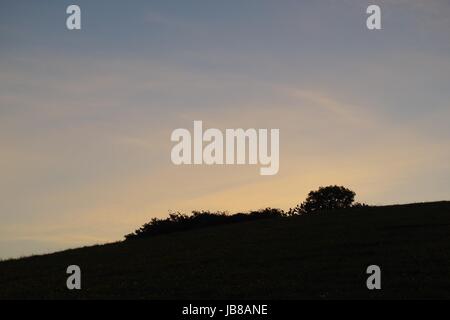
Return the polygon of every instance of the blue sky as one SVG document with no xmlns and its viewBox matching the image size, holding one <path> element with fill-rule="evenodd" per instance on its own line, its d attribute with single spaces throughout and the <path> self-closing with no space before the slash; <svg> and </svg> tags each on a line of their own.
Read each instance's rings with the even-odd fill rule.
<svg viewBox="0 0 450 320">
<path fill-rule="evenodd" d="M 450 136 L 450 4 L 446 1 L 330 1 L 4 1 L 0 2 L 0 196 L 0 258 L 48 251 L 87 244 L 117 240 L 154 216 L 165 216 L 168 210 L 219 209 L 234 211 L 270 206 L 288 208 L 303 200 L 309 190 L 328 184 L 342 184 L 355 189 L 359 200 L 373 204 L 399 203 L 448 199 L 450 192 L 449 140 Z M 174 167 L 170 161 L 170 133 L 178 127 L 191 128 L 193 120 L 202 120 L 206 126 L 220 128 L 280 128 L 280 173 L 272 177 L 260 177 L 255 167 Z M 65 28 L 66 6 L 77 3 L 82 9 L 82 31 L 69 31 Z M 366 9 L 369 4 L 380 4 L 382 11 L 382 31 L 370 31 L 365 28 Z"/>
</svg>

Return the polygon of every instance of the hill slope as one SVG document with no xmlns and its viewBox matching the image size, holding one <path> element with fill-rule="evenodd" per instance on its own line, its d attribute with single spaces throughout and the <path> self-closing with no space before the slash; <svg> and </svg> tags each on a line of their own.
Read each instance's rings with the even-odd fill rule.
<svg viewBox="0 0 450 320">
<path fill-rule="evenodd" d="M 227 298 L 289 298 L 450 298 L 450 202 L 431 203 L 354 209 L 322 214 L 289 218 L 281 218 L 241 223 L 158 236 L 146 239 L 70 250 L 53 254 L 0 262 L 0 298 L 146 298 L 155 299 L 198 298 L 202 299 Z M 366 289 L 366 267 L 372 264 L 380 265 L 382 272 L 382 290 L 370 291 Z M 66 290 L 66 267 L 72 264 L 80 265 L 82 272 L 82 290 Z"/>
</svg>

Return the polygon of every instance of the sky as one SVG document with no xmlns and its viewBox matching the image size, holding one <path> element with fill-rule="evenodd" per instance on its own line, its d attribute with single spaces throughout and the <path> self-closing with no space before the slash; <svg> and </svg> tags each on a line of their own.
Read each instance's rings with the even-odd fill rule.
<svg viewBox="0 0 450 320">
<path fill-rule="evenodd" d="M 377 0 L 270 1 L 266 0 L 188 1 L 42 1 L 0 0 L 0 258 L 15 257 L 119 240 L 153 217 L 165 217 L 169 211 L 185 211 L 205 209 L 234 212 L 269 207 L 290 208 L 303 201 L 309 191 L 330 184 L 344 185 L 354 190 L 358 201 L 376 205 L 443 200 L 450 200 L 450 3 L 446 0 Z M 260 176 L 258 166 L 175 166 L 170 159 L 172 130 L 179 128 L 192 129 L 194 120 L 202 120 L 205 128 L 280 128 L 280 170 L 276 176 Z M 366 27 L 366 8 L 371 4 L 380 5 L 382 14 L 382 30 L 369 31 Z M 82 30 L 70 31 L 66 28 L 66 7 L 71 4 L 80 5 Z"/>
</svg>

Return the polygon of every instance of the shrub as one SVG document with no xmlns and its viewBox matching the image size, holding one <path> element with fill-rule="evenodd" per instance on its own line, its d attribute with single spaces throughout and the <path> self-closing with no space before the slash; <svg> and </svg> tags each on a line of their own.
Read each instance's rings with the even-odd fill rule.
<svg viewBox="0 0 450 320">
<path fill-rule="evenodd" d="M 333 185 L 335 186 L 320 187 L 318 190 L 309 192 L 307 199 L 302 203 L 293 209 L 289 210 L 288 214 L 304 214 L 315 213 L 319 211 L 324 211 L 348 208 L 351 207 L 354 200 L 355 194 L 353 191 L 344 187 Z"/>
<path fill-rule="evenodd" d="M 279 217 L 285 215 L 282 209 L 266 208 L 259 210 L 246 213 L 240 213 L 229 215 L 225 212 L 193 211 L 191 215 L 187 215 L 180 212 L 170 213 L 168 217 L 164 219 L 154 218 L 132 233 L 125 235 L 125 240 L 135 239 L 162 234 L 199 228 L 216 225 L 263 219 Z"/>
</svg>

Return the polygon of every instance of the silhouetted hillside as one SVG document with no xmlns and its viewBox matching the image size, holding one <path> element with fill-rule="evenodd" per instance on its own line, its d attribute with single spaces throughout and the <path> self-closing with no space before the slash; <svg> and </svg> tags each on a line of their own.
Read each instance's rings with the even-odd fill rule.
<svg viewBox="0 0 450 320">
<path fill-rule="evenodd" d="M 268 219 L 216 226 L 105 245 L 82 248 L 46 255 L 0 262 L 0 298 L 135 298 L 164 299 L 187 298 L 320 298 L 450 298 L 450 201 L 396 206 L 351 208 L 328 213 Z M 72 264 L 80 265 L 82 272 L 82 288 L 79 292 L 66 290 L 66 267 Z M 380 265 L 382 272 L 382 290 L 370 291 L 366 288 L 366 267 L 372 264 Z"/>
</svg>

